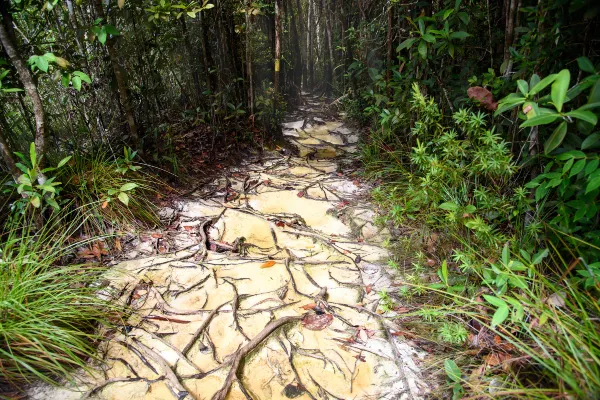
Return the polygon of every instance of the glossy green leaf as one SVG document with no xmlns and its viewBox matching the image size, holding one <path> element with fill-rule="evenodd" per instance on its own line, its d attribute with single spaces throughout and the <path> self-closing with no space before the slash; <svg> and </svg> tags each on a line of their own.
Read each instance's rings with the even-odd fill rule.
<svg viewBox="0 0 600 400">
<path fill-rule="evenodd" d="M 557 74 L 551 74 L 540 81 L 534 86 L 533 86 L 529 92 L 529 96 L 533 96 L 537 94 L 542 90 L 552 83 L 553 83 L 557 76 Z"/>
<path fill-rule="evenodd" d="M 558 111 L 562 111 L 562 107 L 566 99 L 567 92 L 569 87 L 570 79 L 570 72 L 566 69 L 562 69 L 556 76 L 556 78 L 552 84 L 551 95 L 552 102 Z"/>
<path fill-rule="evenodd" d="M 129 197 L 126 193 L 122 192 L 120 192 L 118 196 L 118 198 L 121 202 L 127 206 L 129 202 Z"/>
<path fill-rule="evenodd" d="M 585 72 L 591 73 L 595 73 L 595 69 L 594 66 L 588 57 L 579 57 L 577 60 L 578 65 L 581 70 Z"/>
<path fill-rule="evenodd" d="M 75 89 L 80 92 L 82 84 L 81 78 L 77 76 L 73 76 L 71 81 L 74 89 Z"/>
<path fill-rule="evenodd" d="M 120 191 L 125 192 L 125 191 L 129 191 L 134 189 L 139 186 L 135 183 L 130 183 L 132 182 L 128 183 L 127 183 L 121 186 Z"/>
<path fill-rule="evenodd" d="M 418 51 L 422 58 L 425 59 L 427 56 L 427 45 L 425 41 L 424 40 L 420 40 L 418 47 Z"/>
<path fill-rule="evenodd" d="M 524 80 L 518 80 L 517 83 L 517 85 L 520 91 L 523 95 L 523 96 L 527 97 L 529 88 L 528 83 Z"/>
<path fill-rule="evenodd" d="M 451 39 L 454 39 L 463 40 L 470 36 L 467 32 L 461 31 L 455 31 L 457 32 L 453 32 L 449 35 Z"/>
<path fill-rule="evenodd" d="M 560 116 L 560 114 L 545 114 L 534 117 L 526 121 L 520 125 L 520 129 L 521 128 L 536 126 L 549 124 L 557 120 Z"/>
<path fill-rule="evenodd" d="M 397 47 L 396 51 L 399 52 L 404 49 L 407 48 L 411 48 L 414 43 L 414 42 L 418 40 L 417 38 L 410 38 L 405 40 Z"/>
<path fill-rule="evenodd" d="M 449 359 L 445 359 L 444 365 L 445 371 L 449 379 L 454 382 L 460 382 L 461 380 L 461 371 L 460 369 L 454 361 Z"/>
<path fill-rule="evenodd" d="M 566 115 L 571 117 L 585 121 L 593 125 L 597 125 L 598 119 L 596 115 L 590 111 L 582 111 L 578 109 L 579 110 L 574 110 L 567 113 Z"/>
<path fill-rule="evenodd" d="M 545 154 L 548 154 L 559 146 L 563 141 L 566 135 L 567 131 L 567 125 L 566 121 L 562 121 L 555 129 L 551 135 L 548 139 L 544 144 L 544 150 Z"/>
<path fill-rule="evenodd" d="M 585 194 L 589 193 L 595 190 L 600 187 L 600 175 L 598 175 L 590 180 L 587 185 L 586 188 Z"/>
<path fill-rule="evenodd" d="M 582 142 L 581 147 L 582 151 L 590 148 L 597 144 L 600 140 L 600 132 L 597 132 L 590 135 Z"/>
</svg>

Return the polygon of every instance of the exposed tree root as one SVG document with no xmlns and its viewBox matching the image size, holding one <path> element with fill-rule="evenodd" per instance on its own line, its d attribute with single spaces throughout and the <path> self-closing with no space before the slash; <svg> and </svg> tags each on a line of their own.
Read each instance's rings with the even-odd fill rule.
<svg viewBox="0 0 600 400">
<path fill-rule="evenodd" d="M 289 323 L 301 320 L 304 315 L 299 316 L 286 316 L 271 322 L 256 336 L 249 342 L 234 353 L 228 362 L 232 366 L 221 389 L 215 393 L 211 400 L 224 400 L 229 392 L 233 383 L 237 381 L 241 383 L 239 380 L 239 371 L 241 363 L 245 356 L 248 354 L 277 329 Z"/>
</svg>

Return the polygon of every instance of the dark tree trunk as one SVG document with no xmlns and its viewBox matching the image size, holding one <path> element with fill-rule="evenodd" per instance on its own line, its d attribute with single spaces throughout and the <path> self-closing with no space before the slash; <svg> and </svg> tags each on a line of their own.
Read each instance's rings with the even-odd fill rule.
<svg viewBox="0 0 600 400">
<path fill-rule="evenodd" d="M 20 173 L 17 167 L 16 168 L 16 163 L 13 154 L 10 150 L 9 146 L 3 135 L 1 124 L 0 127 L 0 155 L 4 161 L 9 171 L 15 182 L 17 182 Z"/>
<path fill-rule="evenodd" d="M 38 156 L 45 156 L 47 145 L 47 130 L 43 105 L 35 82 L 29 68 L 17 49 L 17 45 L 12 28 L 12 19 L 8 10 L 9 5 L 7 0 L 0 0 L 0 11 L 2 15 L 2 23 L 0 23 L 0 41 L 4 48 L 17 72 L 25 90 L 32 103 L 36 128 L 35 140 L 35 146 Z M 45 180 L 43 174 L 40 174 L 40 179 Z"/>
<path fill-rule="evenodd" d="M 114 41 L 110 36 L 105 43 L 114 73 L 118 89 L 120 101 L 123 108 L 130 132 L 131 140 L 138 150 L 142 151 L 138 133 L 138 131 L 127 87 L 126 77 L 123 73 L 119 64 L 119 57 L 114 46 Z M 106 22 L 106 17 L 102 5 L 102 0 L 93 0 L 94 11 L 95 11 L 97 17 L 102 17 Z"/>
</svg>

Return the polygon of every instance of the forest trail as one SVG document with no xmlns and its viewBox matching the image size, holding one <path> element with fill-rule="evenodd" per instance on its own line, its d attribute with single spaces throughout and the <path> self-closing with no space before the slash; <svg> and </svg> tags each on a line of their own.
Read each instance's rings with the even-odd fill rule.
<svg viewBox="0 0 600 400">
<path fill-rule="evenodd" d="M 127 320 L 124 328 L 102 345 L 102 353 L 107 362 L 105 370 L 79 375 L 77 388 L 65 389 L 34 388 L 30 393 L 33 399 L 224 399 L 421 399 L 427 387 L 421 379 L 418 365 L 423 353 L 393 334 L 399 329 L 388 317 L 378 313 L 379 291 L 391 285 L 384 266 L 389 256 L 381 244 L 390 234 L 374 226 L 375 209 L 368 201 L 369 186 L 358 181 L 349 154 L 355 151 L 359 135 L 340 121 L 328 119 L 320 112 L 322 104 L 310 97 L 306 105 L 288 117 L 283 130 L 290 143 L 298 148 L 300 156 L 270 152 L 229 170 L 161 214 L 167 228 L 161 232 L 146 232 L 130 244 L 128 259 L 109 271 L 110 291 L 136 310 Z"/>
</svg>

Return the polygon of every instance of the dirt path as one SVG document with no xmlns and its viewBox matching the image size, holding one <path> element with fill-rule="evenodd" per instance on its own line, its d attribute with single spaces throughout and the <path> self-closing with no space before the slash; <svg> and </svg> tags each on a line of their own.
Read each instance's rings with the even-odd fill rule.
<svg viewBox="0 0 600 400">
<path fill-rule="evenodd" d="M 418 361 L 421 354 L 393 335 L 397 328 L 387 314 L 378 314 L 379 290 L 390 285 L 384 267 L 389 254 L 380 244 L 390 235 L 375 228 L 373 206 L 367 202 L 368 187 L 356 181 L 347 156 L 356 150 L 357 134 L 340 122 L 320 119 L 318 102 L 310 99 L 307 106 L 289 117 L 283 132 L 300 151 L 300 157 L 273 153 L 235 168 L 172 208 L 161 210 L 169 229 L 159 233 L 142 235 L 128 255 L 132 258 L 110 271 L 111 290 L 137 311 L 127 319 L 125 328 L 102 346 L 107 365 L 104 370 L 81 375 L 77 390 L 33 391 L 32 398 L 165 399 L 388 399 L 421 398 L 426 386 L 419 378 Z"/>
</svg>

